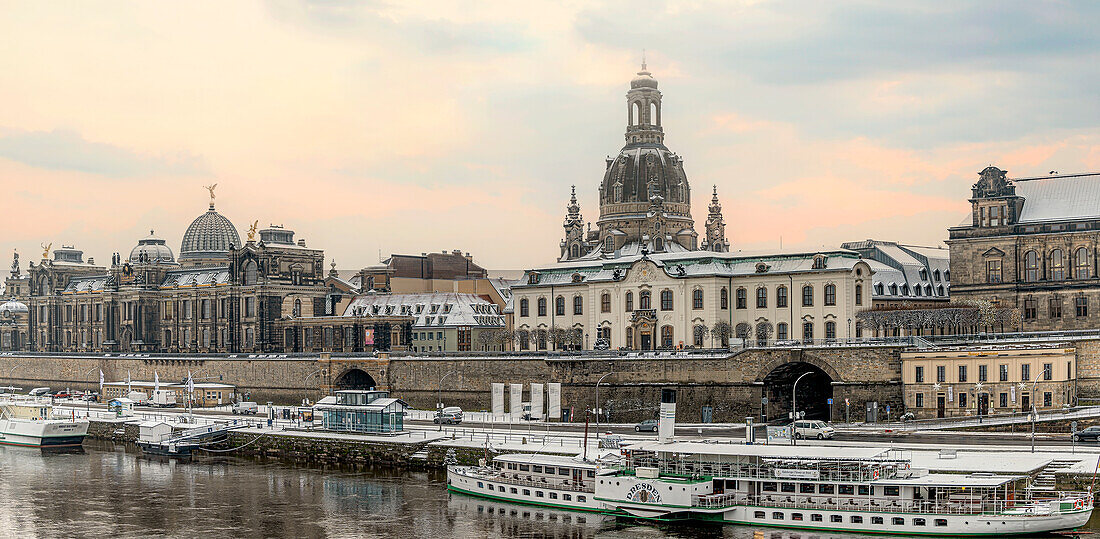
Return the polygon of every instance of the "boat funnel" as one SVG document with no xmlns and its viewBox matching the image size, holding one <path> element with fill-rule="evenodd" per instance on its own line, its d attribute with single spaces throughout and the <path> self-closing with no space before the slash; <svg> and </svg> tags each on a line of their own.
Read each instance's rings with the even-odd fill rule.
<svg viewBox="0 0 1100 539">
<path fill-rule="evenodd" d="M 658 428 L 658 443 L 672 443 L 675 429 L 676 405 L 676 389 L 662 389 L 661 398 Z"/>
</svg>

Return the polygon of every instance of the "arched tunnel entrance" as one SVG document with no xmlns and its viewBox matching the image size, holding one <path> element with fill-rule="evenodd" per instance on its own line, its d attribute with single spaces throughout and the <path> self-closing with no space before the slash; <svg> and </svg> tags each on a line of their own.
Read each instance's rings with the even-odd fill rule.
<svg viewBox="0 0 1100 539">
<path fill-rule="evenodd" d="M 345 372 L 337 378 L 334 384 L 337 390 L 367 390 L 378 387 L 376 381 L 366 372 L 356 367 Z"/>
<path fill-rule="evenodd" d="M 828 400 L 833 397 L 832 379 L 824 370 L 812 364 L 803 362 L 790 362 L 779 365 L 764 378 L 764 393 L 768 404 L 763 406 L 767 421 L 786 424 L 789 420 L 788 416 L 792 406 L 792 387 L 795 381 L 805 374 L 798 383 L 796 400 L 798 409 L 805 412 L 805 419 L 830 420 Z"/>
</svg>

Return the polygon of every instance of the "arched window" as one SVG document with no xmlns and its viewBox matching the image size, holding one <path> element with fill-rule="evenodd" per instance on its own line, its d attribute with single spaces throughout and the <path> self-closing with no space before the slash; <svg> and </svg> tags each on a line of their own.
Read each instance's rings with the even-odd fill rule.
<svg viewBox="0 0 1100 539">
<path fill-rule="evenodd" d="M 1050 255 L 1050 276 L 1051 280 L 1059 281 L 1065 279 L 1065 259 L 1063 251 L 1060 249 L 1054 249 Z"/>
<path fill-rule="evenodd" d="M 692 305 L 693 309 L 703 309 L 704 304 L 703 299 L 703 291 L 700 289 L 695 289 L 692 293 Z"/>
<path fill-rule="evenodd" d="M 941 274 L 940 270 L 936 269 L 933 273 L 934 279 L 936 281 L 940 281 L 941 279 Z"/>
<path fill-rule="evenodd" d="M 641 291 L 639 294 L 639 308 L 643 310 L 651 309 L 651 293 L 648 291 Z"/>
<path fill-rule="evenodd" d="M 945 289 L 943 285 L 940 285 L 937 290 L 939 296 L 944 296 L 945 294 Z"/>
<path fill-rule="evenodd" d="M 674 338 L 673 333 L 673 327 L 669 325 L 661 327 L 661 343 L 662 347 L 671 349 L 673 346 L 673 342 Z"/>
<path fill-rule="evenodd" d="M 537 316 L 547 316 L 547 300 L 544 296 L 537 299 Z"/>
<path fill-rule="evenodd" d="M 776 306 L 779 308 L 784 308 L 788 307 L 788 290 L 786 286 L 779 286 L 776 290 Z"/>
<path fill-rule="evenodd" d="M 563 296 L 557 296 L 555 299 L 555 316 L 565 316 L 565 300 Z"/>
<path fill-rule="evenodd" d="M 300 299 L 295 299 L 294 301 L 292 315 L 297 318 L 302 316 L 302 303 Z"/>
<path fill-rule="evenodd" d="M 662 311 L 669 311 L 673 310 L 673 296 L 672 291 L 667 289 L 661 291 L 660 296 L 660 303 Z"/>
<path fill-rule="evenodd" d="M 605 241 L 604 248 L 606 252 L 610 252 L 614 251 L 614 240 L 612 236 L 606 236 Z M 621 189 L 620 187 L 616 189 Z"/>
<path fill-rule="evenodd" d="M 704 346 L 704 339 L 706 332 L 706 327 L 702 325 L 695 325 L 693 328 L 693 344 L 695 347 L 700 348 Z"/>
<path fill-rule="evenodd" d="M 747 289 L 741 287 L 736 290 L 735 295 L 735 305 L 737 309 L 747 309 Z"/>
<path fill-rule="evenodd" d="M 1089 254 L 1086 248 L 1082 247 L 1077 249 L 1075 255 L 1074 278 L 1077 279 L 1088 279 L 1091 275 L 1089 263 Z"/>
<path fill-rule="evenodd" d="M 659 236 L 654 239 L 654 250 L 661 253 L 664 249 L 664 242 L 663 237 Z"/>
<path fill-rule="evenodd" d="M 581 295 L 576 295 L 573 299 L 573 311 L 574 315 L 583 315 L 583 299 Z"/>
<path fill-rule="evenodd" d="M 631 108 L 631 112 L 630 125 L 638 125 L 642 123 L 642 111 L 640 102 L 634 102 Z"/>
<path fill-rule="evenodd" d="M 729 307 L 728 288 L 723 287 L 720 292 L 720 308 L 723 310 L 727 310 Z"/>
<path fill-rule="evenodd" d="M 950 281 L 950 270 L 945 270 L 944 273 L 944 279 L 948 281 Z"/>
<path fill-rule="evenodd" d="M 890 289 L 890 295 L 893 296 L 897 296 L 898 294 L 898 288 L 896 284 L 891 284 Z"/>
<path fill-rule="evenodd" d="M 903 296 L 907 296 L 910 294 L 910 290 L 908 284 L 903 284 L 901 290 L 901 292 Z"/>
<path fill-rule="evenodd" d="M 517 335 L 519 343 L 520 350 L 528 350 L 530 346 L 530 336 L 528 331 L 524 330 L 520 330 Z"/>
<path fill-rule="evenodd" d="M 529 301 L 526 297 L 520 300 L 520 317 L 529 317 Z"/>
<path fill-rule="evenodd" d="M 258 267 L 255 261 L 249 260 L 251 261 L 246 262 L 243 269 L 243 285 L 253 285 L 257 284 L 258 276 Z"/>
<path fill-rule="evenodd" d="M 857 283 L 854 289 L 854 296 L 856 306 L 863 304 L 863 289 L 862 285 Z"/>
<path fill-rule="evenodd" d="M 804 285 L 802 288 L 802 307 L 808 307 L 813 306 L 813 285 Z"/>
<path fill-rule="evenodd" d="M 824 288 L 824 304 L 827 306 L 836 306 L 836 286 L 833 284 L 827 284 Z"/>
<path fill-rule="evenodd" d="M 579 256 L 579 247 L 577 244 L 573 244 L 570 249 L 570 257 L 573 258 L 578 258 Z"/>
<path fill-rule="evenodd" d="M 1040 272 L 1039 257 L 1036 251 L 1030 250 L 1025 253 L 1024 260 L 1024 278 L 1026 282 L 1037 282 L 1040 278 Z"/>
<path fill-rule="evenodd" d="M 201 337 L 202 347 L 206 348 L 210 348 L 210 332 L 208 328 L 203 328 L 201 333 Z"/>
<path fill-rule="evenodd" d="M 836 339 L 836 323 L 833 321 L 827 321 L 825 324 L 825 338 L 831 340 Z"/>
<path fill-rule="evenodd" d="M 803 322 L 803 342 L 808 343 L 812 343 L 813 339 L 813 332 L 814 330 L 812 322 Z"/>
<path fill-rule="evenodd" d="M 254 330 L 251 328 L 245 328 L 245 346 L 250 348 L 254 346 Z"/>
<path fill-rule="evenodd" d="M 761 286 L 756 289 L 756 308 L 767 308 L 767 298 L 768 296 L 766 287 Z"/>
<path fill-rule="evenodd" d="M 171 330 L 165 330 L 164 337 L 164 347 L 169 347 L 173 345 L 172 339 L 172 335 Z"/>
<path fill-rule="evenodd" d="M 933 294 L 931 285 L 926 285 L 925 287 L 925 291 L 927 296 L 932 296 Z"/>
<path fill-rule="evenodd" d="M 601 312 L 606 313 L 611 312 L 611 295 L 605 291 L 601 296 Z"/>
<path fill-rule="evenodd" d="M 625 312 L 633 312 L 634 308 L 633 303 L 633 292 L 627 291 L 625 295 Z"/>
<path fill-rule="evenodd" d="M 782 322 L 777 324 L 776 329 L 776 339 L 780 341 L 784 341 L 789 339 L 788 324 Z"/>
</svg>

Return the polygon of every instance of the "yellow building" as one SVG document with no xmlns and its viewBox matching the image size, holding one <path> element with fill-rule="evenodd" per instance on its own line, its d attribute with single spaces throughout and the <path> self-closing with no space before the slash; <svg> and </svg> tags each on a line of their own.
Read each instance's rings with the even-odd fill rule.
<svg viewBox="0 0 1100 539">
<path fill-rule="evenodd" d="M 1076 401 L 1075 348 L 1017 345 L 1006 346 L 943 348 L 903 352 L 901 356 L 904 397 L 907 410 L 919 418 L 934 418 L 998 414 L 1029 411 L 1033 402 L 1038 410 L 1056 409 Z"/>
</svg>

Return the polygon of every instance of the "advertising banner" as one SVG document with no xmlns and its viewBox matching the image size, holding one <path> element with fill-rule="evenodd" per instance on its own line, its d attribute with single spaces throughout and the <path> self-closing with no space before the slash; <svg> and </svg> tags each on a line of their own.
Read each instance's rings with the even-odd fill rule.
<svg viewBox="0 0 1100 539">
<path fill-rule="evenodd" d="M 510 412 L 513 419 L 521 418 L 523 414 L 522 405 L 523 384 L 510 384 Z"/>
<path fill-rule="evenodd" d="M 544 387 L 543 383 L 532 383 L 530 389 L 531 415 L 532 419 L 543 420 Z"/>
<path fill-rule="evenodd" d="M 497 415 L 505 415 L 504 383 L 491 383 L 491 406 L 492 414 Z"/>
<path fill-rule="evenodd" d="M 364 334 L 364 344 L 372 346 L 374 345 L 374 329 L 365 329 Z"/>
<path fill-rule="evenodd" d="M 557 421 L 561 419 L 561 383 L 547 383 L 547 417 L 548 419 Z"/>
</svg>

